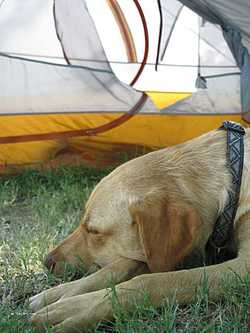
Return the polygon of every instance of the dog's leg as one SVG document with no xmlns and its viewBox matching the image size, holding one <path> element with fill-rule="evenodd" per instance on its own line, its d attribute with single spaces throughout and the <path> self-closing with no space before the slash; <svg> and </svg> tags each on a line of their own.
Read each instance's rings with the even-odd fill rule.
<svg viewBox="0 0 250 333">
<path fill-rule="evenodd" d="M 221 294 L 220 281 L 227 275 L 232 277 L 236 274 L 244 275 L 245 269 L 245 265 L 250 259 L 240 257 L 225 264 L 221 264 L 205 268 L 200 268 L 175 272 L 144 274 L 122 283 L 116 286 L 116 295 L 118 303 L 127 311 L 133 311 L 136 307 L 136 303 L 140 303 L 143 298 L 144 291 L 149 296 L 154 306 L 161 306 L 167 298 L 175 297 L 179 304 L 188 303 L 193 299 L 196 288 L 201 284 L 205 271 L 209 282 L 211 299 L 215 299 Z M 58 333 L 67 333 L 84 332 L 93 327 L 103 320 L 112 320 L 113 314 L 112 304 L 108 290 L 103 289 L 94 292 L 62 299 L 48 306 L 33 314 L 31 321 L 33 325 L 40 329 L 43 333 L 47 331 L 42 327 L 46 321 L 53 327 L 53 332 Z"/>
<path fill-rule="evenodd" d="M 160 306 L 166 298 L 174 296 L 180 304 L 187 303 L 192 300 L 196 289 L 201 283 L 205 275 L 210 288 L 209 294 L 211 299 L 217 299 L 222 293 L 221 281 L 225 278 L 229 277 L 242 276 L 246 273 L 247 267 L 250 263 L 250 214 L 242 219 L 238 234 L 239 249 L 237 258 L 224 263 L 203 268 L 199 268 L 174 272 L 148 274 L 139 276 L 116 286 L 116 295 L 119 302 L 126 310 L 133 311 L 135 307 L 135 303 L 140 301 L 142 297 L 143 291 L 147 293 L 155 306 Z M 100 290 L 95 292 L 73 297 L 63 299 L 41 310 L 33 315 L 32 320 L 33 324 L 41 329 L 46 319 L 54 328 L 53 332 L 60 333 L 71 333 L 89 329 L 102 320 L 109 320 L 113 317 L 112 308 L 112 304 L 107 294 L 107 290 Z"/>
<path fill-rule="evenodd" d="M 112 283 L 117 284 L 132 278 L 136 276 L 147 272 L 147 267 L 144 263 L 129 259 L 125 258 L 121 258 L 113 263 L 88 276 L 72 282 L 66 283 L 44 291 L 39 294 L 34 296 L 30 298 L 30 306 L 33 312 L 37 311 L 45 306 L 53 303 L 57 301 L 62 298 L 74 296 L 79 295 L 108 287 Z"/>
<path fill-rule="evenodd" d="M 133 307 L 131 302 L 131 298 L 136 290 L 143 290 L 148 293 L 154 305 L 158 306 L 163 302 L 165 298 L 174 296 L 179 304 L 185 304 L 193 300 L 195 291 L 205 278 L 207 280 L 209 287 L 209 297 L 214 300 L 220 297 L 223 291 L 223 279 L 239 277 L 243 277 L 250 268 L 250 213 L 243 216 L 239 222 L 236 231 L 236 239 L 238 246 L 238 253 L 237 258 L 215 265 L 187 270 L 183 270 L 175 272 L 150 274 L 136 277 L 129 281 L 122 283 L 117 286 L 117 294 L 121 303 L 127 308 Z"/>
</svg>

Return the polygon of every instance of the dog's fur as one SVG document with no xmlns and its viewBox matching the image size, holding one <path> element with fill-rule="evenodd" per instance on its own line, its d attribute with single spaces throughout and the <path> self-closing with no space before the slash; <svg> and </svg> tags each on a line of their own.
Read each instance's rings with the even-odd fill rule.
<svg viewBox="0 0 250 333">
<path fill-rule="evenodd" d="M 146 291 L 150 296 L 153 303 L 158 307 L 167 296 L 174 295 L 181 304 L 191 300 L 195 290 L 206 271 L 210 287 L 210 297 L 215 299 L 221 295 L 220 281 L 225 275 L 244 274 L 250 257 L 250 130 L 246 130 L 245 139 L 245 156 L 239 204 L 235 221 L 235 236 L 237 248 L 236 258 L 218 265 L 175 271 L 177 264 L 193 253 L 204 254 L 206 244 L 212 232 L 217 216 L 225 206 L 232 183 L 230 171 L 226 165 L 226 131 L 213 131 L 200 137 L 180 145 L 150 153 L 130 161 L 119 167 L 97 185 L 87 202 L 85 215 L 78 229 L 49 254 L 46 262 L 49 267 L 53 267 L 56 274 L 61 270 L 60 262 L 68 262 L 77 266 L 79 258 L 89 267 L 95 263 L 103 269 L 85 278 L 50 289 L 32 298 L 30 303 L 34 313 L 32 323 L 41 329 L 46 321 L 54 326 L 54 332 L 75 332 L 86 329 L 103 319 L 112 319 L 112 307 L 105 290 L 110 277 L 117 284 L 116 292 L 120 302 L 127 310 L 133 309 L 134 300 L 140 299 L 142 291 Z"/>
</svg>

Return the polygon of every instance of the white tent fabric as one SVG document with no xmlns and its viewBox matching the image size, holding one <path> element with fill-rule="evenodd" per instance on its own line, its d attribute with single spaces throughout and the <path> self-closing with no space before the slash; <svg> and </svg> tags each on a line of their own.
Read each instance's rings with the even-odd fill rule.
<svg viewBox="0 0 250 333">
<path fill-rule="evenodd" d="M 32 56 L 32 59 L 42 60 L 59 63 L 66 64 L 62 54 L 61 46 L 56 34 L 53 13 L 53 1 L 43 0 L 27 0 L 23 1 L 15 0 L 7 0 L 1 1 L 0 14 L 0 27 L 1 31 L 0 38 L 0 52 L 7 54 L 18 55 L 26 57 Z"/>
<path fill-rule="evenodd" d="M 72 67 L 52 64 L 48 64 L 4 56 L 0 56 L 0 69 L 1 73 L 0 88 L 0 114 L 12 114 L 49 113 L 104 112 L 126 112 L 132 108 L 137 102 L 142 94 L 119 82 L 113 73 L 104 71 L 79 67 Z M 149 100 L 144 106 L 143 111 L 153 111 L 155 108 Z"/>
<path fill-rule="evenodd" d="M 180 3 L 178 1 L 174 1 L 162 0 L 161 2 L 162 12 L 162 16 L 164 17 L 162 30 L 162 40 L 160 46 L 160 51 L 159 55 L 161 61 L 163 60 L 169 43 L 176 24 L 184 6 Z"/>
<path fill-rule="evenodd" d="M 55 13 L 55 21 L 57 32 L 66 56 L 70 64 L 87 66 L 92 67 L 94 62 L 96 61 L 95 68 L 111 71 L 108 61 L 95 27 L 94 23 L 89 14 L 88 8 L 84 0 L 76 0 L 72 1 L 68 0 L 55 1 L 54 15 Z"/>
<path fill-rule="evenodd" d="M 249 0 L 239 0 L 235 1 L 221 0 L 178 0 L 192 9 L 203 17 L 207 19 L 216 24 L 221 23 L 224 27 L 228 26 L 240 32 L 242 36 L 243 43 L 248 49 L 250 52 L 250 22 L 249 18 L 250 8 L 250 4 Z"/>
<path fill-rule="evenodd" d="M 246 114 L 250 113 L 250 54 L 249 56 L 250 48 L 250 22 L 249 20 L 250 4 L 249 0 L 238 0 L 234 2 L 225 0 L 179 0 L 181 2 L 189 7 L 204 18 L 215 24 L 219 24 L 222 28 L 226 39 L 231 49 L 237 63 L 241 70 L 241 103 L 242 111 Z"/>
<path fill-rule="evenodd" d="M 53 2 L 49 0 L 38 1 L 28 0 L 21 3 L 17 0 L 8 0 L 2 4 L 0 15 L 0 31 L 6 31 L 5 35 L 1 34 L 1 48 L 5 49 L 7 54 L 0 54 L 0 70 L 1 74 L 0 87 L 0 114 L 58 113 L 67 112 L 128 112 L 138 101 L 142 94 L 131 87 L 119 81 L 111 70 L 100 41 L 93 22 L 90 17 L 86 4 L 84 0 L 65 0 L 55 1 L 55 7 L 53 11 Z M 49 14 L 50 19 L 45 22 L 51 25 L 50 33 L 55 35 L 52 40 L 56 40 L 56 34 L 55 23 L 66 56 L 73 65 L 61 65 L 25 59 L 10 54 L 21 52 L 37 55 L 41 51 L 44 60 L 50 60 L 44 52 L 42 45 L 36 42 L 36 38 L 34 34 L 35 48 L 25 43 L 25 23 L 28 17 L 36 17 L 40 11 Z M 157 110 L 149 98 L 140 111 L 154 111 Z M 16 36 L 20 36 L 19 44 L 23 46 L 15 45 Z M 47 44 L 47 52 L 53 52 L 52 48 Z M 76 59 L 90 59 L 84 63 Z M 100 61 L 97 65 L 91 59 Z M 18 20 L 16 12 L 14 8 L 18 8 Z M 6 30 L 9 25 L 10 33 Z M 28 40 L 31 45 L 33 40 Z M 30 30 L 33 27 L 28 24 Z M 54 23 L 53 12 L 55 17 Z"/>
<path fill-rule="evenodd" d="M 7 0 L 1 3 L 0 20 L 0 69 L 1 73 L 0 88 L 0 114 L 52 113 L 71 112 L 127 112 L 136 104 L 143 94 L 117 79 L 107 58 L 95 24 L 96 22 L 89 9 L 93 7 L 94 0 L 42 0 Z M 248 15 L 250 8 L 249 0 L 240 0 L 234 3 L 224 0 L 160 0 L 163 28 L 160 42 L 159 65 L 156 72 L 154 65 L 156 58 L 160 16 L 150 14 L 157 11 L 158 0 L 140 0 L 142 9 L 148 22 L 150 43 L 148 60 L 140 79 L 147 83 L 139 85 L 143 90 L 150 90 L 150 79 L 165 78 L 167 90 L 171 92 L 181 92 L 186 87 L 193 87 L 188 92 L 194 92 L 192 97 L 163 111 L 167 112 L 204 113 L 239 113 L 242 105 L 244 111 L 250 111 L 250 59 L 246 47 L 250 46 L 250 26 Z M 183 39 L 179 39 L 179 44 L 173 42 L 179 37 L 175 33 L 179 27 L 186 10 L 184 4 L 208 21 L 195 19 L 194 27 L 183 25 L 185 29 L 195 36 L 192 43 L 196 44 L 189 63 L 182 63 L 186 53 L 190 51 L 192 45 L 186 45 Z M 140 112 L 154 112 L 157 110 L 149 98 Z M 132 34 L 138 29 L 138 20 L 134 21 L 130 20 Z M 132 4 L 124 0 L 118 0 L 124 9 Z M 35 32 L 30 39 L 26 37 L 33 30 L 40 33 L 38 38 Z M 95 4 L 104 3 L 106 0 L 95 0 Z M 128 65 L 138 68 L 140 64 Z M 108 38 L 112 41 L 112 30 Z M 191 81 L 186 85 L 186 81 Z"/>
<path fill-rule="evenodd" d="M 202 114 L 237 114 L 241 113 L 240 88 L 240 75 L 231 75 L 229 76 L 217 76 L 213 78 L 207 78 L 206 81 L 207 89 L 200 89 L 189 97 L 185 98 L 185 99 L 178 102 L 173 105 L 160 111 L 165 113 L 186 114 L 189 109 L 189 113 Z"/>
</svg>

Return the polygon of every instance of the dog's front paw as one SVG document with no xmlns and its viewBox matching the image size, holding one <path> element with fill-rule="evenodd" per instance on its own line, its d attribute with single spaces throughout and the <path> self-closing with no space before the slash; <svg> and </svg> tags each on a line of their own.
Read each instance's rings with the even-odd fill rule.
<svg viewBox="0 0 250 333">
<path fill-rule="evenodd" d="M 56 302 L 62 298 L 69 297 L 82 294 L 84 292 L 85 278 L 71 282 L 63 284 L 57 286 L 44 291 L 34 296 L 29 299 L 29 304 L 32 312 L 36 312 L 44 307 Z"/>
<path fill-rule="evenodd" d="M 49 305 L 59 300 L 62 296 L 63 292 L 62 288 L 55 287 L 50 289 L 49 289 L 42 292 L 34 296 L 29 299 L 29 305 L 32 312 L 36 312 L 44 307 Z"/>
<path fill-rule="evenodd" d="M 101 290 L 91 293 L 62 299 L 46 307 L 32 315 L 31 322 L 37 328 L 39 332 L 45 332 L 47 331 L 46 327 L 52 327 L 54 333 L 71 333 L 84 331 L 95 325 L 103 319 L 109 319 L 112 314 L 112 308 L 108 298 L 106 297 L 107 293 L 107 290 Z"/>
</svg>

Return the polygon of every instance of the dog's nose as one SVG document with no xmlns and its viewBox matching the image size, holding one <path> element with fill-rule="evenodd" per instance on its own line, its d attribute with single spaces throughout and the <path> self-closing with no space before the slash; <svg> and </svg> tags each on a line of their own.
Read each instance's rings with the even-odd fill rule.
<svg viewBox="0 0 250 333">
<path fill-rule="evenodd" d="M 48 254 L 44 261 L 44 264 L 47 269 L 48 267 L 48 270 L 52 272 L 56 264 L 56 261 L 53 255 L 54 254 Z"/>
</svg>

